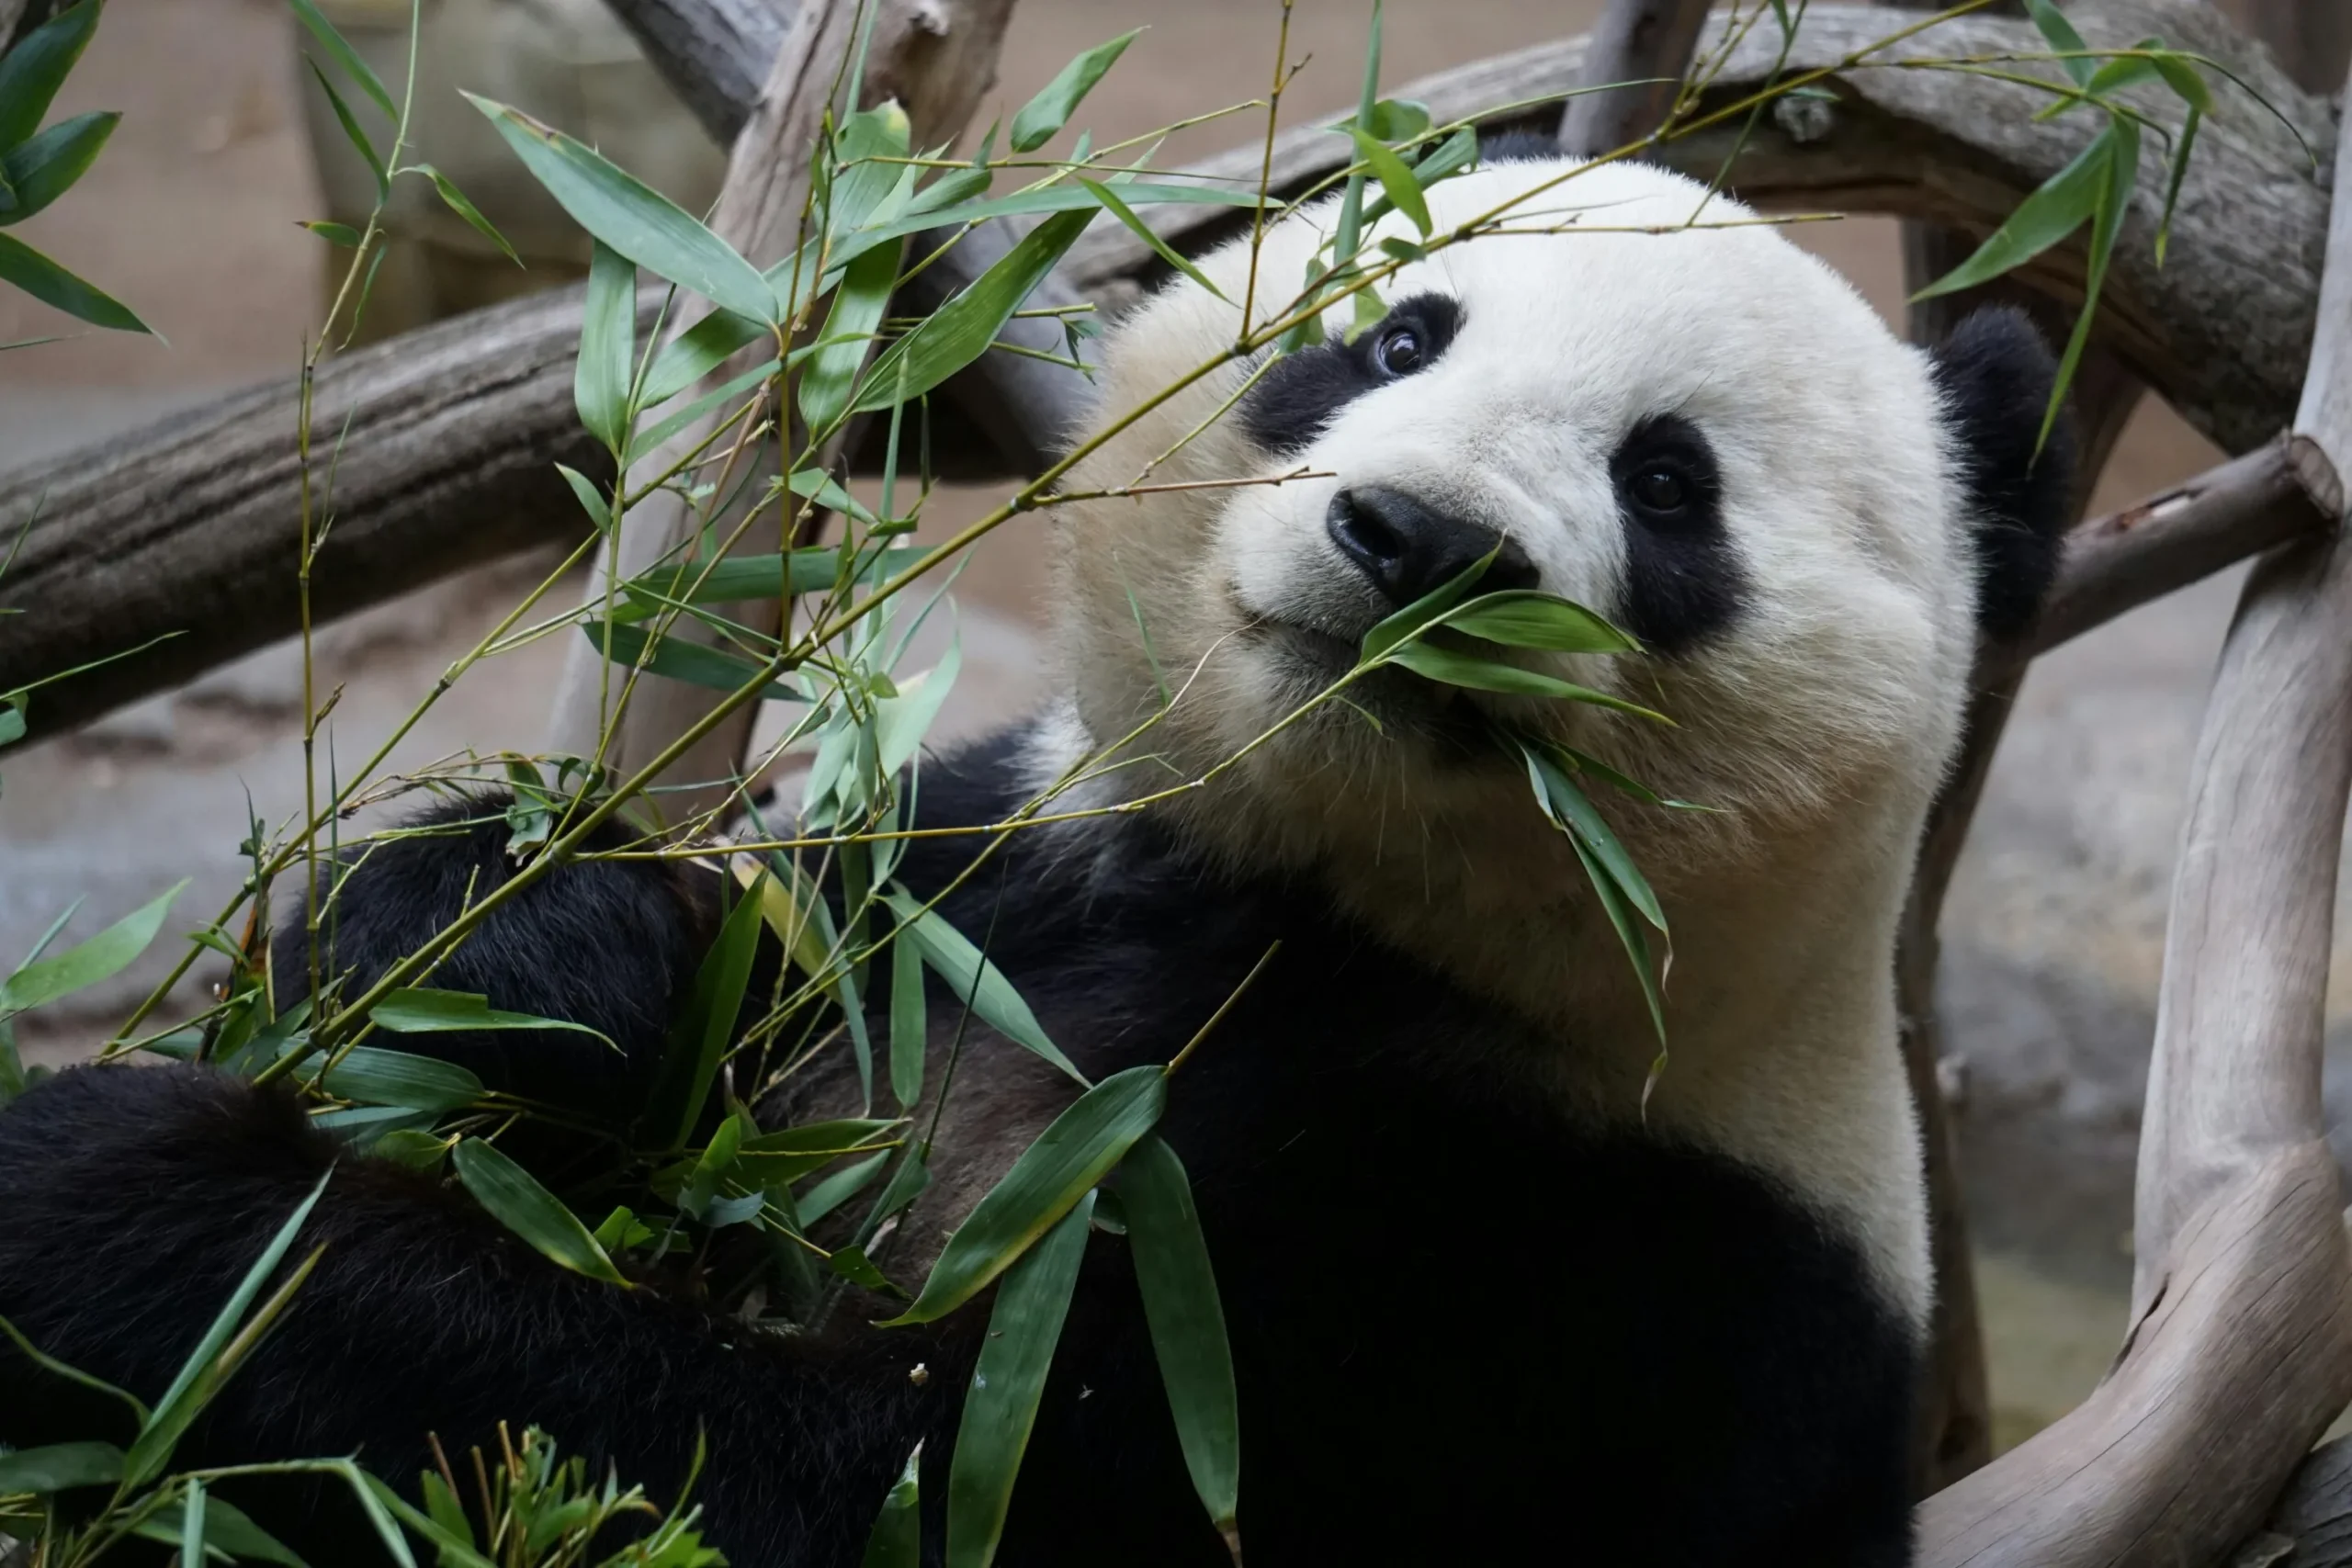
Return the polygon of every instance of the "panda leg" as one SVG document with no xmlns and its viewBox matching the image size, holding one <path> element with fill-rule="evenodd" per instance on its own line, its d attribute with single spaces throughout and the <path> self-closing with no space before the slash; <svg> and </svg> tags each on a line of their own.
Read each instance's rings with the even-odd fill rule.
<svg viewBox="0 0 2352 1568">
<path fill-rule="evenodd" d="M 213 1464 L 348 1455 L 412 1496 L 435 1433 L 451 1456 L 535 1424 L 601 1479 L 609 1466 L 666 1505 L 685 1483 L 700 1431 L 709 1456 L 696 1490 L 710 1540 L 743 1566 L 851 1562 L 887 1487 L 916 1441 L 953 1416 L 954 1373 L 910 1381 L 918 1361 L 944 1371 L 942 1345 L 906 1335 L 865 1335 L 842 1350 L 763 1338 L 652 1293 L 594 1283 L 549 1263 L 469 1203 L 391 1163 L 350 1156 L 284 1093 L 201 1067 L 87 1067 L 61 1074 L 0 1114 L 0 1314 L 45 1353 L 153 1403 L 275 1231 L 331 1168 L 334 1172 L 291 1256 L 324 1247 L 314 1272 L 184 1441 L 175 1462 Z M 21 1447 L 93 1436 L 122 1408 L 62 1382 L 0 1339 L 0 1442 Z M 316 1514 L 260 1518 L 315 1561 L 355 1562 L 347 1524 Z"/>
</svg>

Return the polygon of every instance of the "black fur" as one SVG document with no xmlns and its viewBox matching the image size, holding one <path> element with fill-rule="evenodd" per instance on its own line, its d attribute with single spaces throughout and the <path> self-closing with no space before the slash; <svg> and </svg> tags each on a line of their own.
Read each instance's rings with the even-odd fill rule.
<svg viewBox="0 0 2352 1568">
<path fill-rule="evenodd" d="M 1098 823 L 1088 852 L 1018 836 L 943 908 L 965 931 L 989 932 L 991 954 L 1090 1074 L 1171 1057 L 1278 937 L 1284 945 L 1172 1083 L 1164 1131 L 1193 1180 L 1234 1344 L 1243 1409 L 1242 1536 L 1256 1566 L 1554 1562 L 1595 1568 L 1898 1568 L 1908 1561 L 1905 1452 L 1915 1347 L 1871 1293 L 1860 1259 L 1774 1189 L 1717 1158 L 1572 1129 L 1493 1066 L 1544 1046 L 1522 1025 L 1345 924 L 1319 897 L 1213 880 L 1140 820 Z M 407 1486 L 424 1462 L 423 1430 L 478 1441 L 495 1419 L 541 1423 L 569 1447 L 659 1490 L 676 1485 L 698 1422 L 713 1438 L 701 1491 L 712 1535 L 739 1568 L 852 1563 L 889 1477 L 917 1437 L 925 1438 L 931 1551 L 978 1314 L 952 1316 L 936 1335 L 866 1330 L 846 1313 L 836 1340 L 763 1343 L 644 1291 L 613 1291 L 562 1274 L 430 1181 L 345 1157 L 304 1243 L 329 1244 L 324 1261 L 271 1338 L 191 1438 L 187 1457 L 215 1461 L 358 1450 L 379 1473 Z M 196 1069 L 83 1068 L 0 1111 L 0 1310 L 53 1354 L 151 1397 L 271 1229 L 334 1156 L 287 1102 Z M 998 1561 L 1009 1568 L 1210 1568 L 1227 1560 L 1191 1495 L 1123 1241 L 1098 1234 L 1091 1245 Z M 1000 821 L 1016 804 L 1004 741 L 926 767 L 921 799 L 926 827 Z M 0 1441 L 31 1443 L 70 1429 L 55 1382 L 0 1348 Z M 920 839 L 900 876 L 920 896 L 968 863 L 977 840 Z M 973 1076 L 1024 1070 L 1032 1060 L 976 1024 L 960 1071 Z M 357 1561 L 356 1549 L 315 1550 L 334 1514 L 264 1519 L 314 1547 L 312 1561 Z M 585 964 L 548 950 L 543 984 L 592 986 Z M 455 863 L 465 840 L 421 840 Z M 571 896 L 580 867 L 546 888 L 550 900 Z M 905 1372 L 918 1359 L 932 1375 L 920 1389 Z"/>
<path fill-rule="evenodd" d="M 1996 641 L 2015 637 L 2030 627 L 2056 572 L 2071 507 L 2075 461 L 2073 422 L 2064 414 L 2037 457 L 2035 449 L 2057 373 L 2055 362 L 2042 335 L 2022 310 L 2005 307 L 1979 310 L 1962 320 L 1933 356 L 1934 375 L 1962 461 L 1974 520 L 1974 544 L 1979 568 L 1978 618 L 1982 630 Z"/>
<path fill-rule="evenodd" d="M 1360 334 L 1352 344 L 1338 337 L 1284 356 L 1249 391 L 1238 411 L 1246 433 L 1262 448 L 1276 455 L 1292 455 L 1308 446 L 1349 402 L 1394 378 L 1377 367 L 1373 352 L 1385 332 L 1397 325 L 1410 326 L 1419 333 L 1424 352 L 1422 368 L 1438 361 L 1459 331 L 1463 310 L 1457 301 L 1442 294 L 1425 293 L 1396 302 L 1379 326 Z"/>
<path fill-rule="evenodd" d="M 1737 618 L 1747 591 L 1747 574 L 1723 520 L 1721 476 L 1712 448 L 1697 427 L 1676 415 L 1663 415 L 1645 421 L 1629 434 L 1611 458 L 1611 469 L 1627 546 L 1627 577 L 1623 591 L 1623 625 L 1655 652 L 1672 655 L 1697 645 Z M 1645 503 L 1644 477 L 1658 470 L 1674 477 L 1684 496 L 1683 504 L 1667 510 Z"/>
<path fill-rule="evenodd" d="M 1500 131 L 1481 137 L 1479 147 L 1480 163 L 1487 165 L 1504 163 L 1551 161 L 1564 156 L 1555 138 L 1550 135 L 1529 130 Z"/>
</svg>

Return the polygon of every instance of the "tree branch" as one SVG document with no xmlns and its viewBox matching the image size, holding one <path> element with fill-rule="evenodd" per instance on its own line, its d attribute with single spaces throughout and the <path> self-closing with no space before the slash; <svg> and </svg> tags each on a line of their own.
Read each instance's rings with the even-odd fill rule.
<svg viewBox="0 0 2352 1568">
<path fill-rule="evenodd" d="M 1581 85 L 1589 90 L 1569 100 L 1563 111 L 1556 140 L 1564 152 L 1589 156 L 1627 145 L 1651 133 L 1666 121 L 1681 90 L 1711 8 L 1708 0 L 1610 0 L 1587 42 Z"/>
</svg>

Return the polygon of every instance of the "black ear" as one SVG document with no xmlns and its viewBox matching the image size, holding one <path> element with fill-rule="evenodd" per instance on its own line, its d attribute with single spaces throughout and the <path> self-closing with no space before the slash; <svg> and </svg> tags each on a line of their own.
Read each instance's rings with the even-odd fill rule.
<svg viewBox="0 0 2352 1568">
<path fill-rule="evenodd" d="M 2030 626 L 2055 575 L 2068 515 L 2075 460 L 2072 423 L 2064 410 L 2037 456 L 2036 446 L 2056 376 L 2056 363 L 2041 333 L 2022 311 L 2007 306 L 1980 310 L 1964 318 L 1933 355 L 1933 372 L 1959 460 L 1971 513 L 1979 575 L 1978 622 L 1984 633 L 1996 639 L 2016 637 Z"/>
</svg>

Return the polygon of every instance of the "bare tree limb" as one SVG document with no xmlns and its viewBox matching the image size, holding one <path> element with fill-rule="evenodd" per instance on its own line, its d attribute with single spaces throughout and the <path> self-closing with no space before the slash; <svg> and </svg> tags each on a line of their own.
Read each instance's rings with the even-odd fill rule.
<svg viewBox="0 0 2352 1568">
<path fill-rule="evenodd" d="M 1565 152 L 1589 156 L 1634 142 L 1664 124 L 1679 94 L 1710 10 L 1708 0 L 1610 0 L 1588 40 L 1582 85 L 1607 91 L 1589 91 L 1570 99 L 1563 110 L 1556 141 Z"/>
<path fill-rule="evenodd" d="M 783 41 L 787 22 L 779 0 L 605 0 L 610 9 L 631 31 L 650 62 L 718 144 L 731 147 L 758 101 L 768 70 Z"/>
<path fill-rule="evenodd" d="M 2196 757 L 2170 914 L 2135 1205 L 2134 1321 L 2114 1371 L 2086 1403 L 2016 1450 L 1928 1500 L 1917 1515 L 1923 1563 L 2050 1567 L 2212 1562 L 2255 1530 L 2309 1445 L 2352 1397 L 2352 1263 L 2335 1161 L 2324 1141 L 2319 1089 L 2324 995 L 2346 795 L 2352 788 L 2352 548 L 2344 540 L 2341 475 L 2352 452 L 2352 159 L 2341 156 L 2317 338 L 2296 421 L 2294 463 L 2336 525 L 2267 558 L 2250 579 L 2225 645 Z"/>
</svg>

